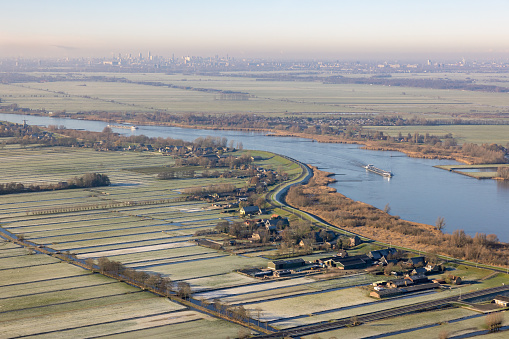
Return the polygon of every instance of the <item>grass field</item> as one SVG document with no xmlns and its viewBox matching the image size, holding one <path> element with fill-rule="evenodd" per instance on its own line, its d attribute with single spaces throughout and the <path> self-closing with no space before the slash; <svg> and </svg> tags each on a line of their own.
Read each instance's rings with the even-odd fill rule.
<svg viewBox="0 0 509 339">
<path fill-rule="evenodd" d="M 483 144 L 486 143 L 496 143 L 505 147 L 509 142 L 509 125 L 442 125 L 438 126 L 384 126 L 366 127 L 384 132 L 384 134 L 391 136 L 396 136 L 400 133 L 403 135 L 418 133 L 423 135 L 427 133 L 431 135 L 444 135 L 450 133 L 457 139 L 460 144 L 467 143 Z"/>
<path fill-rule="evenodd" d="M 452 310 L 446 310 L 429 312 L 399 317 L 366 323 L 361 326 L 353 327 L 349 327 L 337 330 L 325 332 L 318 335 L 318 338 L 330 338 L 334 337 L 357 338 L 364 338 L 370 336 L 375 336 L 384 335 L 387 333 L 403 331 L 399 336 L 395 334 L 394 338 L 400 337 L 403 338 L 413 337 L 418 338 L 422 337 L 431 338 L 438 338 L 438 333 L 449 326 L 448 321 L 470 316 L 475 315 L 475 312 L 462 309 L 456 309 Z M 421 332 L 425 336 L 417 336 L 410 330 L 416 328 L 425 326 L 436 326 L 436 328 L 427 328 Z M 317 338 L 317 336 L 304 336 L 305 339 Z"/>
<path fill-rule="evenodd" d="M 0 150 L 0 170 L 5 173 L 4 180 L 26 183 L 39 181 L 56 182 L 91 171 L 99 171 L 108 175 L 113 186 L 90 189 L 81 189 L 0 196 L 0 215 L 2 227 L 15 234 L 22 234 L 28 240 L 62 251 L 69 251 L 83 258 L 96 258 L 104 256 L 123 262 L 130 267 L 164 274 L 175 280 L 193 279 L 192 285 L 204 290 L 210 282 L 211 287 L 249 280 L 235 273 L 230 278 L 223 281 L 211 278 L 230 274 L 237 269 L 255 266 L 266 266 L 267 260 L 256 257 L 252 258 L 231 255 L 198 246 L 192 241 L 193 234 L 198 230 L 214 227 L 225 215 L 216 209 L 211 209 L 210 204 L 199 201 L 158 203 L 154 205 L 135 205 L 87 211 L 72 210 L 81 206 L 127 201 L 145 201 L 153 199 L 170 199 L 181 195 L 180 190 L 189 187 L 204 186 L 216 182 L 226 182 L 244 186 L 245 179 L 223 179 L 215 180 L 204 178 L 177 180 L 156 180 L 154 172 L 139 171 L 141 163 L 146 168 L 158 168 L 172 164 L 174 160 L 157 154 L 125 152 L 105 153 L 82 149 L 43 148 L 27 150 L 19 149 Z M 266 152 L 250 152 L 253 156 L 262 157 L 257 163 L 266 168 L 282 169 L 293 176 L 300 174 L 301 168 L 285 159 Z M 70 212 L 55 212 L 33 215 L 27 212 L 38 211 L 65 207 Z M 32 260 L 51 263 L 54 259 L 35 255 Z M 9 259 L 0 257 L 0 263 L 10 264 Z"/>
<path fill-rule="evenodd" d="M 35 336 L 39 338 L 68 338 L 101 336 L 118 334 L 124 337 L 154 333 L 186 333 L 181 326 L 188 327 L 192 323 L 190 332 L 210 326 L 215 329 L 218 339 L 224 335 L 235 336 L 242 327 L 220 320 L 214 319 L 195 311 L 188 310 L 184 307 L 168 300 L 97 274 L 91 274 L 81 269 L 46 256 L 53 264 L 41 263 L 38 255 L 20 254 L 16 245 L 2 245 L 0 249 L 4 257 L 9 257 L 11 269 L 0 262 L 1 271 L 0 278 L 0 326 L 2 330 L 1 338 L 12 338 L 22 336 Z"/>
<path fill-rule="evenodd" d="M 101 75 L 141 82 L 145 81 L 178 86 L 242 92 L 251 95 L 248 101 L 219 101 L 217 93 L 121 82 L 87 81 L 83 76 L 98 75 L 93 73 L 83 74 L 75 74 L 66 75 L 71 81 L 40 82 L 17 84 L 0 84 L 0 96 L 6 104 L 16 103 L 22 107 L 55 111 L 65 110 L 71 113 L 84 110 L 95 111 L 147 112 L 161 110 L 171 113 L 250 113 L 279 115 L 289 113 L 356 113 L 425 114 L 431 117 L 447 116 L 453 113 L 475 112 L 484 113 L 494 113 L 507 108 L 507 97 L 505 93 L 494 93 L 385 86 L 325 84 L 313 81 L 257 81 L 255 77 L 187 75 L 101 73 Z M 468 74 L 480 83 L 491 84 L 493 74 Z M 429 78 L 430 74 L 412 74 L 412 78 Z M 456 75 L 442 75 L 438 74 L 437 78 L 456 77 Z M 409 77 L 401 74 L 395 77 Z M 43 74 L 31 73 L 36 76 Z"/>
</svg>

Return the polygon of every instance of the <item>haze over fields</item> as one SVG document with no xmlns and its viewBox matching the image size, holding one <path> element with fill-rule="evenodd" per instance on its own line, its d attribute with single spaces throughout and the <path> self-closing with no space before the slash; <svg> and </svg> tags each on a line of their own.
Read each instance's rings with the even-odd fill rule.
<svg viewBox="0 0 509 339">
<path fill-rule="evenodd" d="M 509 11 L 509 2 L 500 0 L 472 1 L 432 1 L 420 2 L 398 1 L 364 1 L 354 2 L 325 0 L 318 3 L 309 1 L 217 1 L 192 0 L 183 2 L 171 1 L 104 1 L 92 0 L 87 2 L 18 0 L 2 3 L 3 20 L 0 24 L 0 57 L 106 57 L 123 53 L 163 55 L 228 55 L 233 57 L 286 59 L 299 58 L 367 59 L 372 58 L 426 59 L 431 58 L 499 58 L 509 51 L 507 35 L 509 24 L 504 15 Z"/>
</svg>

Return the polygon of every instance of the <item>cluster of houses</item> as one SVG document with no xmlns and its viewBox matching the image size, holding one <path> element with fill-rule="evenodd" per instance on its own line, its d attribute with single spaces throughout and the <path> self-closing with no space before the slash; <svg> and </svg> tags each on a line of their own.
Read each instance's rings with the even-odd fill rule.
<svg viewBox="0 0 509 339">
<path fill-rule="evenodd" d="M 164 155 L 170 155 L 191 156 L 195 155 L 204 156 L 209 156 L 217 158 L 221 157 L 220 153 L 221 154 L 229 151 L 229 148 L 220 146 L 216 147 L 197 147 L 193 145 L 181 146 L 167 145 L 169 146 L 158 148 L 158 152 Z"/>
<path fill-rule="evenodd" d="M 397 263 L 398 259 L 388 259 L 392 256 L 396 255 L 397 251 L 395 248 L 389 248 L 385 249 L 371 251 L 365 254 L 350 256 L 346 250 L 340 250 L 336 255 L 322 258 L 316 260 L 315 263 L 327 268 L 336 268 L 345 270 L 358 269 L 365 269 L 374 265 L 388 265 L 390 262 Z M 407 260 L 412 261 L 412 266 L 417 265 L 417 261 L 421 258 L 424 260 L 423 256 L 418 259 L 412 258 Z M 354 243 L 356 241 L 355 237 L 350 240 Z"/>
<path fill-rule="evenodd" d="M 272 215 L 270 219 L 255 219 L 245 221 L 246 226 L 250 227 L 255 230 L 252 234 L 250 240 L 254 242 L 259 242 L 264 234 L 266 234 L 270 237 L 268 240 L 273 242 L 281 240 L 280 230 L 288 226 L 289 226 L 289 220 L 278 215 Z"/>
<path fill-rule="evenodd" d="M 391 264 L 397 264 L 406 270 L 407 274 L 405 278 L 393 280 L 394 284 L 386 287 L 400 287 L 420 284 L 424 282 L 429 282 L 426 275 L 441 272 L 442 268 L 440 265 L 426 264 L 425 258 L 421 256 L 404 259 L 390 259 L 390 257 L 396 255 L 397 251 L 394 247 L 385 249 L 376 250 L 360 255 L 349 255 L 347 251 L 343 249 L 339 250 L 336 255 L 317 259 L 312 262 L 307 262 L 302 259 L 278 260 L 269 262 L 267 268 L 271 271 L 263 271 L 258 274 L 263 277 L 269 275 L 278 276 L 285 275 L 304 270 L 311 270 L 324 268 L 331 269 L 349 270 L 366 269 L 373 266 L 385 266 Z M 360 239 L 350 238 L 352 246 Z M 404 273 L 395 271 L 390 274 L 398 276 Z M 459 280 L 452 283 L 461 283 L 459 276 L 454 278 Z M 438 280 L 432 282 L 438 284 L 445 282 Z M 271 223 L 266 223 L 268 228 Z"/>
</svg>

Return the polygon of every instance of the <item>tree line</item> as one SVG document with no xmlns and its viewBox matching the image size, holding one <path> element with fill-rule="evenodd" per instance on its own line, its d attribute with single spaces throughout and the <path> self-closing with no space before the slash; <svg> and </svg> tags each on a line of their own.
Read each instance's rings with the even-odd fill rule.
<svg viewBox="0 0 509 339">
<path fill-rule="evenodd" d="M 132 268 L 127 267 L 120 262 L 111 260 L 105 257 L 101 257 L 96 260 L 88 259 L 85 261 L 89 268 L 93 269 L 97 267 L 102 274 L 105 274 L 139 287 L 161 293 L 166 296 L 168 296 L 174 292 L 179 297 L 183 299 L 188 299 L 191 295 L 192 291 L 189 283 L 182 281 L 177 282 L 176 284 L 168 277 L 164 277 L 158 273 L 148 273 L 143 271 L 139 271 Z"/>
<path fill-rule="evenodd" d="M 34 184 L 26 185 L 22 183 L 10 182 L 12 183 L 0 183 L 0 194 L 8 194 L 28 192 L 33 192 L 57 190 L 80 188 L 85 188 L 105 186 L 109 186 L 111 183 L 109 178 L 106 174 L 94 173 L 87 173 L 82 176 L 72 178 L 66 181 L 50 184 Z"/>
</svg>

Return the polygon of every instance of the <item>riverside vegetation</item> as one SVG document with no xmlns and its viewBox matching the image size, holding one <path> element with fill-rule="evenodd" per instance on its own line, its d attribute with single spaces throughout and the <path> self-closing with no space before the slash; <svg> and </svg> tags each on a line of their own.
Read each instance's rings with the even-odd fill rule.
<svg viewBox="0 0 509 339">
<path fill-rule="evenodd" d="M 469 236 L 462 230 L 454 230 L 451 235 L 442 232 L 445 226 L 445 220 L 439 218 L 435 227 L 427 225 L 402 220 L 397 216 L 393 216 L 368 204 L 352 200 L 339 193 L 326 185 L 334 180 L 329 177 L 330 173 L 320 171 L 314 168 L 314 175 L 308 184 L 291 187 L 287 195 L 287 202 L 293 206 L 316 215 L 328 222 L 341 228 L 381 241 L 423 251 L 476 261 L 482 263 L 503 266 L 509 266 L 509 244 L 500 242 L 495 234 L 476 233 L 474 237 Z"/>
</svg>

